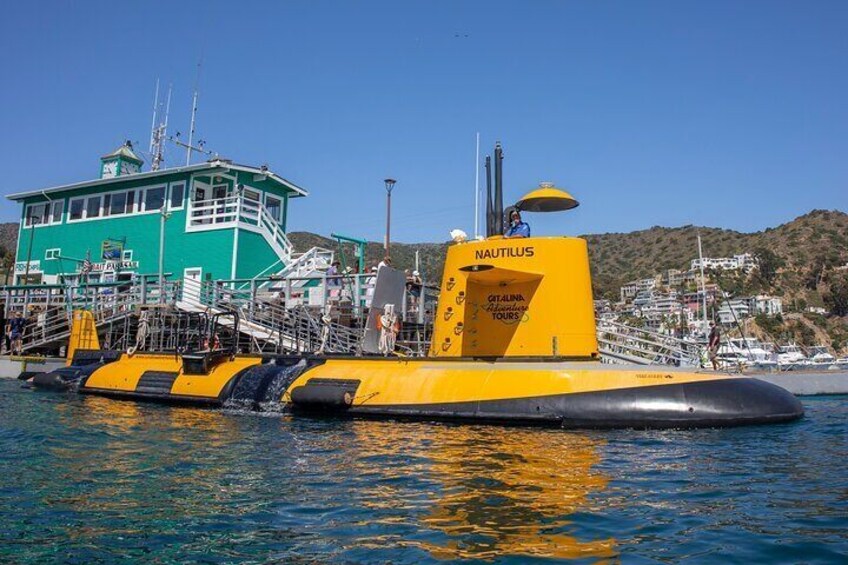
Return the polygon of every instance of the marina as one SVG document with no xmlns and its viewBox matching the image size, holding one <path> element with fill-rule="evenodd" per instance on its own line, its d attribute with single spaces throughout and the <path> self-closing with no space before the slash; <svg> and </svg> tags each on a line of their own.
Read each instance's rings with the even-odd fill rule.
<svg viewBox="0 0 848 565">
<path fill-rule="evenodd" d="M 587 3 L 212 3 L 74 4 L 48 0 L 8 5 L 1 24 L 2 68 L 10 86 L 1 90 L 0 275 L 0 564 L 241 564 L 844 563 L 848 554 L 848 221 L 844 191 L 848 82 L 843 74 L 848 5 L 829 0 L 811 4 Z"/>
</svg>

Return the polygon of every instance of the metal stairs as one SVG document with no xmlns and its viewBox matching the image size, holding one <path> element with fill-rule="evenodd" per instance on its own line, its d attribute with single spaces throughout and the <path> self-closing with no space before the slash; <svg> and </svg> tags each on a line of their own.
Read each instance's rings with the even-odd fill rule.
<svg viewBox="0 0 848 565">
<path fill-rule="evenodd" d="M 251 349 L 263 352 L 270 349 L 276 352 L 317 352 L 357 354 L 361 341 L 361 332 L 338 323 L 308 307 L 302 306 L 287 308 L 271 299 L 259 296 L 253 289 L 232 289 L 213 281 L 203 282 L 186 279 L 182 299 L 176 303 L 179 308 L 189 311 L 202 311 L 210 313 L 235 312 L 239 315 L 239 331 L 251 339 Z"/>
</svg>

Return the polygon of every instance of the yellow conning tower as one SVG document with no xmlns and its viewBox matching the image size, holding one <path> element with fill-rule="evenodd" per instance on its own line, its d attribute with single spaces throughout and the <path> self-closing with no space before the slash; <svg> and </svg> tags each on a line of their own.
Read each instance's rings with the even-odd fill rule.
<svg viewBox="0 0 848 565">
<path fill-rule="evenodd" d="M 484 240 L 459 243 L 448 249 L 430 353 L 431 357 L 533 357 L 598 358 L 598 353 L 587 245 L 583 239 L 568 237 L 506 238 L 494 236 Z M 576 201 L 568 194 L 547 185 L 527 195 L 517 204 L 519 208 L 535 211 L 562 210 L 576 206 Z"/>
</svg>

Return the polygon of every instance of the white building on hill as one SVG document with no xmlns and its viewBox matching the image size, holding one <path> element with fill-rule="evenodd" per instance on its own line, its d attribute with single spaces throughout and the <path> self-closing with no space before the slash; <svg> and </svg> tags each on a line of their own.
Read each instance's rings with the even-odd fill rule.
<svg viewBox="0 0 848 565">
<path fill-rule="evenodd" d="M 703 257 L 703 269 L 742 270 L 749 273 L 753 268 L 757 266 L 757 259 L 747 252 L 733 257 L 711 258 Z M 693 259 L 691 262 L 691 270 L 697 270 L 701 268 L 701 259 Z"/>
</svg>

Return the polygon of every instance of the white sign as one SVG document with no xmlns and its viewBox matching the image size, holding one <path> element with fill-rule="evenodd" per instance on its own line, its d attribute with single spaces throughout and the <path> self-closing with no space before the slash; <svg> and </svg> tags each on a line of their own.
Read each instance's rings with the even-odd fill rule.
<svg viewBox="0 0 848 565">
<path fill-rule="evenodd" d="M 40 264 L 40 260 L 29 261 L 29 273 L 41 273 Z M 22 274 L 26 273 L 27 269 L 27 262 L 23 261 L 24 262 L 15 262 L 15 274 Z"/>
<path fill-rule="evenodd" d="M 104 262 L 91 263 L 91 272 L 95 272 L 114 271 L 132 269 L 137 269 L 139 264 L 138 261 L 108 261 Z M 80 264 L 77 268 L 77 272 L 80 272 L 82 267 Z"/>
</svg>

